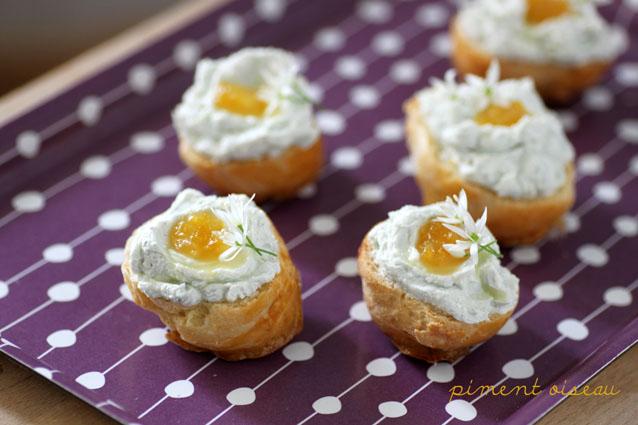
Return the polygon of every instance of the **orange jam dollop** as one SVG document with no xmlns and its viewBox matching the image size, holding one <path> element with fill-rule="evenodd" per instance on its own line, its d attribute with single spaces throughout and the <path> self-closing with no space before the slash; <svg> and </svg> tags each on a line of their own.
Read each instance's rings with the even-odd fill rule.
<svg viewBox="0 0 638 425">
<path fill-rule="evenodd" d="M 514 101 L 505 106 L 501 106 L 494 104 L 490 104 L 485 108 L 477 113 L 474 119 L 477 123 L 482 125 L 489 124 L 497 126 L 511 126 L 515 124 L 524 116 L 528 113 L 523 104 L 519 101 Z"/>
<path fill-rule="evenodd" d="M 220 255 L 230 247 L 222 241 L 220 237 L 220 231 L 224 229 L 225 225 L 212 211 L 204 210 L 181 216 L 173 225 L 169 233 L 169 240 L 170 248 L 186 256 L 196 260 L 209 262 L 214 261 L 218 261 Z"/>
<path fill-rule="evenodd" d="M 452 244 L 461 238 L 458 234 L 448 229 L 441 223 L 436 221 L 430 220 L 420 227 L 416 244 L 416 248 L 420 255 L 420 260 L 423 266 L 431 273 L 444 275 L 452 273 L 465 261 L 467 257 L 457 258 L 448 253 L 443 246 L 445 244 Z"/>
<path fill-rule="evenodd" d="M 538 24 L 547 20 L 553 19 L 568 13 L 570 9 L 570 5 L 568 0 L 527 0 L 526 22 L 530 24 Z"/>
<path fill-rule="evenodd" d="M 229 82 L 220 82 L 217 88 L 214 104 L 217 108 L 221 108 L 238 115 L 262 117 L 268 105 L 265 101 L 258 97 L 256 89 Z"/>
</svg>

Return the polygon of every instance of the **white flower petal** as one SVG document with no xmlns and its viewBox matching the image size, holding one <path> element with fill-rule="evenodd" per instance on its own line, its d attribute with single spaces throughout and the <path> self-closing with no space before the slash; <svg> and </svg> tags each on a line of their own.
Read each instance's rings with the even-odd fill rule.
<svg viewBox="0 0 638 425">
<path fill-rule="evenodd" d="M 463 221 L 464 229 L 467 235 L 469 236 L 476 232 L 476 225 L 474 221 L 472 216 L 468 213 L 465 213 L 463 217 Z M 473 239 L 470 237 L 468 237 L 468 239 Z"/>
<path fill-rule="evenodd" d="M 231 261 L 235 259 L 235 258 L 241 251 L 243 247 L 241 246 L 232 246 L 225 250 L 219 257 L 220 261 L 225 262 Z"/>
<path fill-rule="evenodd" d="M 456 73 L 455 69 L 451 68 L 452 69 L 448 69 L 444 75 L 444 79 L 446 84 L 449 86 L 455 86 L 456 84 Z"/>
<path fill-rule="evenodd" d="M 466 77 L 466 82 L 471 85 L 474 86 L 481 86 L 484 84 L 484 80 L 478 76 L 477 76 L 473 74 L 468 74 Z"/>
<path fill-rule="evenodd" d="M 474 243 L 473 243 L 470 248 L 470 256 L 473 257 L 477 257 L 478 255 L 478 244 Z"/>
<path fill-rule="evenodd" d="M 458 196 L 458 201 L 457 203 L 460 209 L 467 211 L 467 197 L 465 192 L 462 188 Z"/>
<path fill-rule="evenodd" d="M 456 217 L 444 216 L 439 216 L 434 219 L 434 221 L 443 223 L 452 224 L 462 224 L 460 220 Z"/>
<path fill-rule="evenodd" d="M 460 236 L 465 239 L 469 239 L 469 235 L 465 232 L 465 230 L 459 227 L 446 223 L 442 223 L 445 227 Z"/>
<path fill-rule="evenodd" d="M 485 229 L 487 218 L 487 206 L 484 210 L 482 215 L 480 219 L 476 222 L 476 226 L 479 234 L 483 233 Z"/>
<path fill-rule="evenodd" d="M 443 247 L 449 254 L 456 258 L 461 258 L 465 256 L 467 251 L 466 247 L 462 246 L 458 244 L 444 244 Z"/>
<path fill-rule="evenodd" d="M 492 60 L 486 74 L 485 82 L 486 81 L 488 85 L 492 85 L 499 81 L 500 73 L 500 66 L 498 61 L 496 60 Z"/>
<path fill-rule="evenodd" d="M 476 222 L 467 209 L 467 196 L 464 190 L 461 190 L 458 195 L 447 197 L 442 206 L 443 215 L 435 218 L 434 220 L 441 223 L 449 230 L 462 237 L 453 244 L 445 244 L 444 247 L 451 255 L 458 257 L 462 256 L 461 251 L 465 254 L 468 250 L 472 261 L 475 265 L 478 261 L 479 247 L 490 244 L 496 252 L 500 252 L 499 248 L 486 226 L 487 218 L 487 208 L 485 208 L 481 218 Z"/>
</svg>

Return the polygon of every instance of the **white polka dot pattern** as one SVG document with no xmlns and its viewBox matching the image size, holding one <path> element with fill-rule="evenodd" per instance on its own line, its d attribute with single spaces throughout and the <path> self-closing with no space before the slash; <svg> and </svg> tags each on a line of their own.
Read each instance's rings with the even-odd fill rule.
<svg viewBox="0 0 638 425">
<path fill-rule="evenodd" d="M 105 258 L 108 264 L 115 266 L 119 266 L 122 264 L 124 257 L 124 250 L 121 248 L 112 248 L 114 249 L 109 249 L 105 254 Z"/>
<path fill-rule="evenodd" d="M 233 13 L 228 13 L 221 17 L 218 24 L 218 34 L 220 39 L 223 44 L 229 47 L 237 46 L 243 39 L 245 31 L 245 26 L 241 17 Z"/>
<path fill-rule="evenodd" d="M 430 50 L 436 55 L 442 57 L 446 57 L 450 55 L 451 49 L 451 42 L 450 38 L 447 33 L 440 33 L 433 37 L 430 43 Z"/>
<path fill-rule="evenodd" d="M 390 77 L 398 84 L 413 84 L 419 79 L 421 70 L 416 62 L 411 60 L 404 59 L 398 61 L 393 64 L 390 70 Z"/>
<path fill-rule="evenodd" d="M 73 256 L 73 248 L 67 244 L 59 243 L 60 244 L 55 244 L 48 247 L 43 251 L 43 258 L 48 261 L 52 263 L 62 263 L 67 262 L 71 260 Z"/>
<path fill-rule="evenodd" d="M 516 262 L 520 264 L 532 264 L 537 263 L 540 259 L 540 253 L 537 247 L 531 246 L 525 246 L 514 248 L 511 252 L 512 259 Z"/>
<path fill-rule="evenodd" d="M 27 192 L 22 192 L 15 196 L 13 198 L 11 202 L 14 209 L 19 212 L 28 213 L 36 212 L 41 210 L 44 208 L 46 201 L 45 197 L 39 192 L 35 191 L 25 191 Z"/>
<path fill-rule="evenodd" d="M 66 329 L 62 329 L 54 332 L 50 334 L 47 338 L 47 342 L 51 347 L 58 348 L 66 348 L 72 346 L 76 343 L 76 336 L 74 332 L 70 330 Z"/>
<path fill-rule="evenodd" d="M 564 336 L 569 339 L 579 341 L 586 339 L 589 335 L 589 331 L 585 324 L 578 320 L 569 318 L 571 319 L 565 319 L 559 322 L 557 326 L 557 330 Z"/>
<path fill-rule="evenodd" d="M 140 342 L 145 345 L 152 347 L 164 345 L 168 342 L 166 338 L 166 329 L 162 328 L 152 328 L 143 332 L 139 337 Z"/>
<path fill-rule="evenodd" d="M 378 409 L 381 414 L 385 417 L 392 418 L 396 418 L 404 416 L 407 412 L 407 408 L 403 403 L 395 401 L 387 401 L 379 404 Z"/>
<path fill-rule="evenodd" d="M 385 120 L 378 123 L 375 127 L 375 137 L 385 142 L 398 142 L 402 141 L 403 135 L 403 126 L 401 122 L 393 120 Z"/>
<path fill-rule="evenodd" d="M 312 183 L 310 183 L 301 188 L 297 195 L 298 195 L 299 198 L 306 199 L 312 198 L 317 192 L 317 188 L 316 184 Z"/>
<path fill-rule="evenodd" d="M 447 22 L 448 16 L 449 14 L 447 9 L 438 3 L 432 4 L 425 4 L 418 9 L 416 18 L 418 23 L 428 28 L 433 27 L 439 27 L 445 25 Z"/>
<path fill-rule="evenodd" d="M 633 237 L 638 235 L 638 220 L 636 217 L 626 216 L 620 216 L 613 220 L 613 225 L 617 233 L 625 237 Z"/>
<path fill-rule="evenodd" d="M 577 167 L 579 173 L 586 176 L 599 175 L 603 171 L 604 165 L 604 161 L 598 154 L 585 154 L 578 158 Z"/>
<path fill-rule="evenodd" d="M 582 262 L 593 267 L 601 267 L 605 265 L 608 261 L 608 255 L 606 251 L 600 247 L 596 245 L 592 244 L 587 244 L 578 248 L 577 255 Z"/>
<path fill-rule="evenodd" d="M 84 125 L 88 126 L 92 126 L 96 124 L 100 120 L 102 112 L 103 106 L 103 102 L 99 97 L 95 96 L 87 96 L 81 100 L 78 106 L 77 113 L 79 119 Z"/>
<path fill-rule="evenodd" d="M 351 307 L 350 312 L 350 317 L 357 321 L 371 321 L 372 319 L 366 305 L 364 301 L 361 301 L 356 303 Z"/>
<path fill-rule="evenodd" d="M 452 417 L 461 421 L 471 421 L 477 416 L 477 412 L 475 407 L 467 401 L 459 399 L 455 399 L 447 403 L 445 407 L 445 411 Z"/>
<path fill-rule="evenodd" d="M 322 110 L 317 113 L 317 120 L 319 127 L 324 134 L 331 135 L 335 135 L 339 134 L 343 132 L 345 128 L 345 122 L 342 116 L 338 113 L 334 111 L 326 110 Z"/>
<path fill-rule="evenodd" d="M 87 158 L 81 165 L 80 168 L 80 173 L 87 178 L 94 179 L 101 179 L 106 177 L 110 174 L 112 167 L 111 163 L 109 158 L 101 155 L 98 155 Z"/>
<path fill-rule="evenodd" d="M 531 362 L 525 359 L 516 359 L 508 362 L 503 366 L 503 373 L 510 378 L 515 379 L 525 379 L 530 377 L 534 375 L 534 368 Z"/>
<path fill-rule="evenodd" d="M 141 95 L 147 95 L 153 90 L 155 83 L 156 77 L 154 68 L 147 64 L 139 64 L 130 69 L 128 76 L 128 82 L 131 89 L 134 93 Z"/>
<path fill-rule="evenodd" d="M 335 67 L 335 72 L 342 78 L 349 80 L 356 80 L 362 78 L 366 70 L 366 65 L 362 60 L 355 56 L 343 56 L 337 60 Z"/>
<path fill-rule="evenodd" d="M 634 62 L 626 62 L 618 65 L 615 71 L 615 76 L 619 83 L 625 86 L 633 87 L 638 85 L 638 63 Z"/>
<path fill-rule="evenodd" d="M 625 307 L 631 304 L 633 299 L 631 292 L 627 288 L 621 287 L 611 287 L 605 291 L 604 296 L 604 300 L 607 304 L 618 307 Z"/>
<path fill-rule="evenodd" d="M 282 352 L 285 357 L 289 360 L 296 361 L 306 361 L 312 359 L 314 355 L 314 350 L 311 344 L 301 341 L 303 342 L 295 342 L 288 345 L 284 348 Z"/>
<path fill-rule="evenodd" d="M 264 20 L 268 22 L 275 22 L 280 21 L 283 16 L 285 12 L 286 6 L 286 2 L 283 0 L 255 0 L 255 10 L 260 17 Z"/>
<path fill-rule="evenodd" d="M 363 184 L 355 188 L 355 195 L 358 200 L 364 203 L 379 203 L 385 199 L 385 191 L 383 187 L 377 184 Z"/>
<path fill-rule="evenodd" d="M 354 277 L 358 275 L 357 259 L 353 257 L 348 257 L 342 259 L 338 261 L 335 267 L 335 271 L 339 276 L 346 277 Z"/>
<path fill-rule="evenodd" d="M 61 282 L 52 286 L 48 289 L 47 294 L 52 301 L 57 302 L 70 302 L 75 300 L 79 298 L 80 294 L 80 288 L 76 283 L 72 282 Z"/>
<path fill-rule="evenodd" d="M 177 195 L 182 188 L 182 182 L 178 177 L 174 176 L 163 176 L 153 181 L 152 186 L 152 192 L 156 195 L 162 197 L 169 197 Z"/>
<path fill-rule="evenodd" d="M 105 230 L 109 231 L 113 231 L 122 230 L 128 227 L 130 222 L 130 218 L 127 212 L 123 210 L 112 210 L 106 212 L 102 214 L 98 217 L 98 224 Z"/>
<path fill-rule="evenodd" d="M 16 148 L 19 154 L 27 158 L 32 158 L 36 156 L 40 150 L 40 146 L 42 142 L 41 138 L 39 134 L 33 131 L 26 131 L 19 134 L 16 140 Z"/>
<path fill-rule="evenodd" d="M 202 53 L 198 42 L 193 40 L 181 40 L 175 47 L 173 54 L 173 58 L 176 64 L 182 69 L 186 71 L 193 70 Z"/>
<path fill-rule="evenodd" d="M 384 31 L 375 36 L 372 43 L 372 48 L 378 55 L 388 57 L 395 56 L 402 52 L 404 45 L 404 41 L 398 33 L 391 31 Z"/>
<path fill-rule="evenodd" d="M 515 334 L 518 330 L 518 325 L 515 319 L 509 318 L 506 322 L 504 326 L 498 331 L 498 335 L 504 336 L 511 335 Z"/>
<path fill-rule="evenodd" d="M 327 236 L 336 233 L 339 228 L 339 224 L 338 220 L 334 217 L 330 215 L 318 215 L 311 218 L 309 223 L 309 227 L 312 233 L 319 236 Z"/>
<path fill-rule="evenodd" d="M 380 358 L 372 361 L 367 364 L 366 368 L 369 374 L 376 377 L 385 377 L 393 375 L 396 371 L 396 364 L 392 359 L 388 358 Z"/>
<path fill-rule="evenodd" d="M 39 374 L 47 379 L 51 380 L 53 377 L 54 371 L 52 371 L 49 369 L 42 367 L 35 367 L 34 370 L 35 371 Z"/>
<path fill-rule="evenodd" d="M 392 10 L 390 5 L 386 1 L 378 0 L 366 0 L 359 3 L 357 12 L 361 19 L 369 23 L 376 24 L 387 22 L 392 16 Z"/>
<path fill-rule="evenodd" d="M 454 368 L 452 365 L 446 362 L 439 362 L 430 366 L 427 371 L 427 378 L 433 382 L 444 383 L 451 382 L 454 378 L 455 375 Z"/>
<path fill-rule="evenodd" d="M 399 170 L 404 174 L 409 175 L 413 175 L 415 171 L 414 168 L 414 164 L 410 157 L 406 157 L 401 159 L 398 165 Z"/>
<path fill-rule="evenodd" d="M 104 374 L 100 372 L 96 371 L 91 371 L 93 372 L 88 372 L 81 375 L 76 378 L 75 381 L 86 388 L 92 390 L 100 389 L 105 385 L 106 381 Z"/>
<path fill-rule="evenodd" d="M 350 101 L 356 106 L 362 109 L 370 109 L 374 108 L 378 105 L 379 101 L 379 95 L 374 87 L 368 86 L 354 86 L 350 93 Z"/>
<path fill-rule="evenodd" d="M 586 91 L 584 95 L 583 102 L 589 109 L 594 110 L 602 111 L 611 109 L 614 101 L 614 97 L 610 90 L 602 87 L 595 87 Z"/>
<path fill-rule="evenodd" d="M 239 406 L 243 406 L 251 404 L 256 400 L 256 395 L 254 390 L 250 388 L 245 387 L 241 387 L 233 390 L 227 394 L 227 401 L 233 405 Z"/>
<path fill-rule="evenodd" d="M 353 147 L 342 147 L 333 152 L 331 158 L 331 162 L 336 168 L 341 169 L 350 170 L 358 168 L 362 165 L 363 161 L 363 156 L 357 148 Z"/>
<path fill-rule="evenodd" d="M 180 380 L 172 382 L 166 386 L 164 390 L 167 396 L 177 399 L 185 398 L 189 397 L 193 395 L 195 390 L 194 385 L 190 381 L 186 380 Z"/>
<path fill-rule="evenodd" d="M 133 298 L 131 293 L 129 289 L 126 285 L 127 284 L 121 284 L 119 288 L 119 293 L 120 291 L 121 296 L 130 301 L 133 301 Z"/>
<path fill-rule="evenodd" d="M 561 286 L 554 282 L 543 282 L 535 287 L 533 291 L 536 298 L 542 301 L 546 301 L 550 302 L 559 300 L 563 297 L 563 292 Z"/>
<path fill-rule="evenodd" d="M 315 411 L 319 414 L 324 415 L 330 415 L 338 413 L 342 407 L 341 401 L 337 397 L 331 396 L 325 396 L 315 401 L 312 406 Z"/>
<path fill-rule="evenodd" d="M 622 193 L 617 185 L 611 182 L 599 182 L 594 187 L 594 195 L 602 202 L 610 204 L 617 203 L 621 199 Z"/>
<path fill-rule="evenodd" d="M 326 51 L 335 51 L 341 49 L 345 43 L 345 37 L 341 31 L 335 28 L 327 28 L 318 32 L 316 36 L 314 41 L 316 46 L 320 49 Z"/>
<path fill-rule="evenodd" d="M 617 126 L 617 131 L 618 137 L 629 143 L 638 144 L 638 119 L 624 119 L 619 122 Z"/>
<path fill-rule="evenodd" d="M 162 138 L 159 134 L 151 132 L 141 132 L 133 135 L 131 141 L 131 145 L 133 149 L 140 153 L 154 153 L 159 151 L 164 147 L 164 142 Z"/>
<path fill-rule="evenodd" d="M 579 123 L 578 116 L 574 112 L 570 111 L 561 111 L 558 113 L 558 117 L 562 123 L 563 127 L 566 132 L 571 132 L 575 131 L 578 127 Z"/>
</svg>

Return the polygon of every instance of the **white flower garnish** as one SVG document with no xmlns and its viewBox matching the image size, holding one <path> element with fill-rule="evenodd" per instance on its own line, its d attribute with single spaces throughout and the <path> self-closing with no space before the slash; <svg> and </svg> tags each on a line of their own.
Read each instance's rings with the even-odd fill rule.
<svg viewBox="0 0 638 425">
<path fill-rule="evenodd" d="M 270 115 L 276 112 L 280 107 L 283 100 L 289 100 L 295 103 L 308 103 L 312 104 L 313 100 L 309 94 L 309 89 L 303 80 L 297 77 L 299 67 L 295 66 L 286 67 L 281 62 L 273 62 L 263 69 L 261 76 L 264 84 L 260 88 L 258 92 L 259 96 L 269 104 L 265 113 Z"/>
<path fill-rule="evenodd" d="M 466 76 L 466 81 L 470 86 L 479 88 L 481 90 L 489 97 L 493 94 L 494 90 L 494 86 L 498 83 L 500 76 L 500 66 L 498 61 L 492 60 L 486 74 L 485 78 L 470 74 Z"/>
<path fill-rule="evenodd" d="M 456 77 L 457 75 L 455 69 L 449 69 L 445 72 L 443 80 L 436 78 L 431 78 L 430 81 L 431 86 L 436 89 L 451 93 L 450 95 L 454 96 L 458 87 L 456 81 Z"/>
<path fill-rule="evenodd" d="M 474 265 L 478 263 L 479 251 L 484 251 L 499 258 L 502 256 L 494 238 L 489 233 L 486 227 L 487 215 L 487 208 L 485 208 L 481 217 L 478 221 L 475 221 L 467 209 L 467 198 L 463 189 L 458 196 L 447 197 L 443 204 L 444 215 L 435 218 L 435 221 L 441 222 L 445 227 L 463 238 L 458 240 L 453 244 L 444 244 L 443 248 L 454 257 L 459 258 L 466 257 L 469 253 L 469 261 Z"/>
<path fill-rule="evenodd" d="M 472 88 L 476 88 L 490 98 L 494 92 L 494 88 L 497 84 L 500 78 L 500 66 L 497 60 L 493 60 L 488 69 L 485 78 L 472 74 L 468 74 L 465 78 L 465 83 Z M 444 75 L 444 79 L 434 78 L 430 78 L 430 84 L 433 89 L 442 91 L 449 94 L 452 98 L 456 97 L 460 85 L 457 81 L 457 75 L 454 69 L 448 69 Z"/>
<path fill-rule="evenodd" d="M 232 261 L 245 248 L 249 248 L 260 256 L 264 254 L 275 256 L 278 255 L 274 252 L 255 246 L 249 235 L 248 218 L 246 208 L 249 203 L 255 198 L 254 194 L 244 203 L 229 203 L 229 207 L 227 211 L 221 210 L 214 210 L 215 214 L 228 226 L 221 232 L 221 240 L 230 247 L 220 255 L 219 259 L 224 262 Z"/>
</svg>

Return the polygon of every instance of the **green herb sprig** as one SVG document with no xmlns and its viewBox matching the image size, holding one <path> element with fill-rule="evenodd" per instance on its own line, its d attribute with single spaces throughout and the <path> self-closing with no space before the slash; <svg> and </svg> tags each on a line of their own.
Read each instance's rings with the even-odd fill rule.
<svg viewBox="0 0 638 425">
<path fill-rule="evenodd" d="M 237 241 L 235 243 L 236 246 L 240 247 L 244 247 L 254 250 L 260 257 L 264 254 L 271 255 L 276 257 L 277 253 L 266 249 L 257 247 L 249 236 L 245 232 L 242 224 L 238 224 L 237 227 L 244 235 L 245 239 L 244 244 Z"/>
<path fill-rule="evenodd" d="M 478 244 L 479 250 L 480 251 L 484 251 L 500 259 L 504 256 L 499 252 L 494 249 L 491 245 L 495 244 L 497 240 L 493 240 L 487 244 Z M 471 233 L 469 236 L 473 242 L 478 243 L 480 236 L 476 233 Z"/>
</svg>

